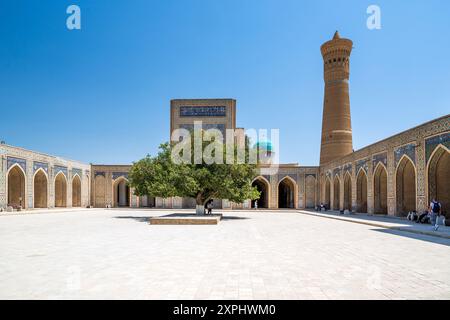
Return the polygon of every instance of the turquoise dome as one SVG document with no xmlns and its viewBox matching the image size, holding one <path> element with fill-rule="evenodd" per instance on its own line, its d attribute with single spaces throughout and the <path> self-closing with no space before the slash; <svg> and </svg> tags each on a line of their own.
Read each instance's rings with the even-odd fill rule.
<svg viewBox="0 0 450 320">
<path fill-rule="evenodd" d="M 255 142 L 254 148 L 261 150 L 263 150 L 267 151 L 272 152 L 272 143 L 269 141 L 260 141 L 256 143 Z"/>
</svg>

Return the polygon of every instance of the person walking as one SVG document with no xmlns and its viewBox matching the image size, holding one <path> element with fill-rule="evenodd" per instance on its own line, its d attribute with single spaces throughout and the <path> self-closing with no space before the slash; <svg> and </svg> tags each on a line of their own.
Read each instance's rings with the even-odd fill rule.
<svg viewBox="0 0 450 320">
<path fill-rule="evenodd" d="M 213 199 L 210 199 L 207 204 L 207 214 L 210 215 L 212 214 L 213 203 Z"/>
<path fill-rule="evenodd" d="M 432 199 L 434 200 L 430 203 L 430 211 L 435 217 L 435 223 L 434 230 L 437 231 L 439 227 L 439 223 L 441 215 L 441 204 L 436 199 Z"/>
</svg>

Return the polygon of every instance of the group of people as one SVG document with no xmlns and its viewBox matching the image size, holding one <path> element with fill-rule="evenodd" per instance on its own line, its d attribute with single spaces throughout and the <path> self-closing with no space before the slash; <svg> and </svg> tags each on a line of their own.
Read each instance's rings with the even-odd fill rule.
<svg viewBox="0 0 450 320">
<path fill-rule="evenodd" d="M 326 211 L 330 208 L 325 204 L 322 203 L 318 206 L 316 206 L 316 211 Z"/>
<path fill-rule="evenodd" d="M 445 225 L 445 217 L 442 213 L 442 208 L 441 203 L 434 199 L 431 203 L 428 210 L 419 215 L 418 215 L 416 211 L 409 212 L 407 216 L 407 220 L 414 221 L 417 223 L 432 224 L 434 223 L 434 231 L 438 231 L 441 220 L 443 225 Z"/>
</svg>

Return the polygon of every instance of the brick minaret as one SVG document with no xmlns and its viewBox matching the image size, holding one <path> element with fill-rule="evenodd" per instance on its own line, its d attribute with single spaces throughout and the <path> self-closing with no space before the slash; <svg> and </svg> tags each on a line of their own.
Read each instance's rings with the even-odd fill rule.
<svg viewBox="0 0 450 320">
<path fill-rule="evenodd" d="M 321 46 L 321 51 L 324 61 L 324 74 L 325 88 L 322 127 L 320 165 L 323 165 L 335 159 L 349 154 L 353 152 L 349 92 L 349 59 L 352 49 L 352 40 L 340 38 L 339 33 L 336 31 L 332 40 L 328 41 Z"/>
</svg>

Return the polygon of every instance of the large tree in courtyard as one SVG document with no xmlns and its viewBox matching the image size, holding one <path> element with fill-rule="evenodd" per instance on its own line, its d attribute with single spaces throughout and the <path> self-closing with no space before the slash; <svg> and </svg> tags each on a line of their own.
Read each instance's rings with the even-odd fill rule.
<svg viewBox="0 0 450 320">
<path fill-rule="evenodd" d="M 134 187 L 136 195 L 146 195 L 165 198 L 170 197 L 186 197 L 195 198 L 197 206 L 197 214 L 204 213 L 203 209 L 206 202 L 213 198 L 222 199 L 227 199 L 236 203 L 240 203 L 248 199 L 258 199 L 260 195 L 256 188 L 252 186 L 252 182 L 256 175 L 256 164 L 248 164 L 248 140 L 246 138 L 245 159 L 244 163 L 235 160 L 231 163 L 212 163 L 203 159 L 195 161 L 194 156 L 189 154 L 190 161 L 183 163 L 176 163 L 173 158 L 173 151 L 177 144 L 167 143 L 160 145 L 160 152 L 154 157 L 148 156 L 138 162 L 134 163 L 129 173 L 130 186 Z M 218 145 L 211 154 L 216 158 L 226 159 L 226 145 Z M 202 152 L 211 147 L 210 143 L 202 142 Z M 237 148 L 233 147 L 233 155 L 237 154 Z"/>
</svg>

